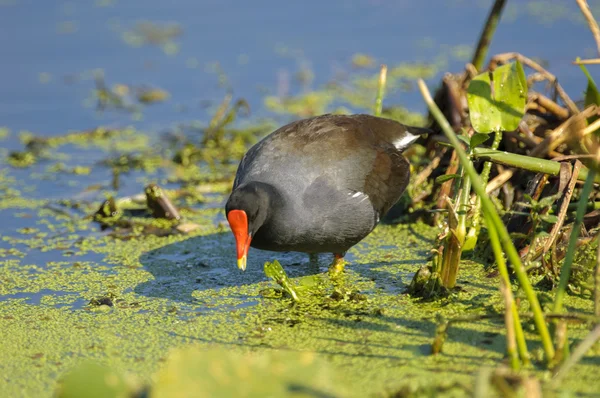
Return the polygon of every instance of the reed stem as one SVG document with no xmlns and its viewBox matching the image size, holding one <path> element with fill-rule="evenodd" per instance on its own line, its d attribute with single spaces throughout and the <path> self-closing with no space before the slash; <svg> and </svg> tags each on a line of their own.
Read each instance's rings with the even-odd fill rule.
<svg viewBox="0 0 600 398">
<path fill-rule="evenodd" d="M 382 113 L 383 99 L 385 94 L 385 90 L 387 75 L 387 65 L 381 65 L 378 83 L 378 88 L 377 95 L 375 103 L 374 115 L 379 117 Z"/>
</svg>

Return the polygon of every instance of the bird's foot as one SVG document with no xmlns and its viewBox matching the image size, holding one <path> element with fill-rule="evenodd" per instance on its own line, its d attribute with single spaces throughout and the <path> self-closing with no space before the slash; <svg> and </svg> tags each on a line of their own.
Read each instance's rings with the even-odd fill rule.
<svg viewBox="0 0 600 398">
<path fill-rule="evenodd" d="M 346 262 L 343 257 L 343 255 L 338 254 L 334 254 L 334 259 L 329 268 L 329 273 L 331 277 L 334 277 L 340 275 L 344 270 L 346 263 Z"/>
</svg>

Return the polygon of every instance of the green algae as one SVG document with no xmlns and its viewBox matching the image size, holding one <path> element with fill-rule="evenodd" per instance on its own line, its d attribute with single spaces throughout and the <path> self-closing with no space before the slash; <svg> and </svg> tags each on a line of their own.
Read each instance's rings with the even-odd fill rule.
<svg viewBox="0 0 600 398">
<path fill-rule="evenodd" d="M 106 366 L 103 366 L 93 362 L 88 362 L 77 367 L 63 378 L 57 392 L 57 396 L 61 398 L 75 398 L 84 396 L 92 398 L 104 398 L 108 397 L 123 398 L 130 397 L 136 391 L 129 386 L 126 380 L 122 375 Z"/>
<path fill-rule="evenodd" d="M 7 139 L 10 135 L 10 129 L 9 129 L 6 127 L 4 127 L 0 126 L 0 141 L 3 140 Z"/>
<path fill-rule="evenodd" d="M 213 224 L 189 236 L 147 237 L 125 241 L 95 236 L 85 237 L 82 250 L 99 254 L 98 261 L 77 261 L 77 255 L 67 261 L 53 261 L 41 266 L 22 259 L 3 260 L 0 270 L 0 328 L 4 331 L 0 346 L 3 356 L 0 389 L 13 396 L 50 396 L 59 377 L 85 359 L 107 364 L 119 374 L 133 373 L 157 395 L 179 386 L 183 390 L 201 385 L 214 386 L 214 379 L 199 377 L 221 354 L 224 366 L 239 378 L 248 373 L 250 380 L 257 363 L 276 363 L 288 368 L 305 355 L 324 365 L 332 375 L 324 388 L 336 396 L 390 395 L 400 391 L 460 397 L 472 391 L 475 373 L 483 366 L 494 367 L 504 356 L 504 329 L 501 320 L 489 319 L 450 327 L 441 355 L 431 356 L 431 346 L 439 317 L 450 318 L 471 314 L 499 313 L 503 305 L 494 278 L 489 278 L 480 263 L 466 262 L 458 282 L 462 289 L 447 299 L 425 303 L 403 294 L 414 272 L 427 261 L 429 247 L 436 231 L 422 224 L 378 227 L 370 236 L 349 252 L 350 264 L 340 286 L 333 285 L 324 274 L 328 261 L 312 264 L 300 254 L 276 255 L 297 285 L 308 275 L 323 275 L 321 283 L 296 306 L 290 300 L 263 298 L 261 291 L 271 286 L 259 265 L 274 258 L 274 253 L 251 250 L 246 274 L 236 270 L 232 238 Z M 599 359 L 593 356 L 576 366 L 579 382 L 566 381 L 563 388 L 580 393 L 593 393 L 597 387 L 595 372 Z M 590 313 L 591 301 L 570 296 L 569 310 Z M 340 288 L 360 292 L 362 299 L 338 299 L 333 293 Z M 575 325 L 569 330 L 572 337 L 583 338 L 586 328 Z M 108 296 L 114 305 L 92 306 L 87 303 Z M 187 366 L 191 370 L 165 382 L 164 378 Z M 280 388 L 284 377 L 263 388 Z M 265 367 L 261 364 L 255 375 L 264 375 Z M 305 375 L 310 375 L 315 365 L 309 363 Z M 37 232 L 29 229 L 24 236 L 35 236 Z M 535 340 L 535 335 L 527 330 L 528 339 Z M 239 363 L 248 360 L 246 371 Z M 196 354 L 209 349 L 208 356 Z M 180 354 L 168 354 L 174 348 Z"/>
<path fill-rule="evenodd" d="M 167 55 L 175 55 L 179 50 L 179 44 L 175 41 L 182 33 L 182 29 L 180 25 L 176 23 L 161 24 L 149 21 L 142 21 L 135 24 L 133 29 L 122 32 L 122 39 L 129 45 L 133 47 L 140 47 L 146 45 L 154 45 L 160 47 Z"/>
<path fill-rule="evenodd" d="M 173 351 L 169 356 L 165 366 L 158 374 L 155 386 L 151 390 L 150 397 L 182 397 L 191 395 L 205 397 L 222 396 L 249 397 L 280 396 L 331 396 L 348 395 L 348 390 L 344 386 L 340 375 L 332 372 L 327 362 L 312 352 L 265 351 L 257 353 L 224 352 L 220 349 L 209 349 L 193 346 Z"/>
</svg>

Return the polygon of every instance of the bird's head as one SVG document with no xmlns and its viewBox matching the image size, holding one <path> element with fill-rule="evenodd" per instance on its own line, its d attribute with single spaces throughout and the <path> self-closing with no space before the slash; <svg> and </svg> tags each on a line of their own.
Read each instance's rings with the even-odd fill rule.
<svg viewBox="0 0 600 398">
<path fill-rule="evenodd" d="M 226 211 L 227 219 L 236 241 L 237 253 L 237 264 L 239 269 L 244 270 L 246 269 L 247 256 L 253 236 L 264 223 L 267 217 L 269 211 L 271 191 L 270 186 L 260 183 L 250 183 L 238 187 L 233 191 L 228 200 L 226 206 Z"/>
</svg>

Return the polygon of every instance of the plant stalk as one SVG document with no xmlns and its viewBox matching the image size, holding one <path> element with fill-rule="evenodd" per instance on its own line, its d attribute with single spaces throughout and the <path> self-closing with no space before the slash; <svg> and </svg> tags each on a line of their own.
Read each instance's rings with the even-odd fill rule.
<svg viewBox="0 0 600 398">
<path fill-rule="evenodd" d="M 595 267 L 594 278 L 594 313 L 596 316 L 600 316 L 600 233 L 599 235 L 598 241 L 597 256 L 597 262 Z"/>
<path fill-rule="evenodd" d="M 496 0 L 489 14 L 478 42 L 477 47 L 471 62 L 477 71 L 481 70 L 489 49 L 493 37 L 504 7 L 506 0 Z"/>
<path fill-rule="evenodd" d="M 591 12 L 586 0 L 576 0 L 576 1 L 580 8 L 586 20 L 594 38 L 596 42 L 599 54 L 600 54 L 600 28 L 594 17 Z"/>
<path fill-rule="evenodd" d="M 377 95 L 375 103 L 374 115 L 379 117 L 382 113 L 383 99 L 385 94 L 385 90 L 387 75 L 387 65 L 383 64 L 381 66 L 378 83 L 378 88 Z"/>
<path fill-rule="evenodd" d="M 516 350 L 518 345 L 520 355 L 523 361 L 528 360 L 528 356 L 527 349 L 520 323 L 518 313 L 510 287 L 510 282 L 500 242 L 495 228 L 492 221 L 485 219 L 488 226 L 488 231 L 491 244 L 501 276 L 500 289 L 505 299 L 505 323 L 507 331 L 507 352 L 510 359 L 512 370 L 518 370 L 520 366 Z M 519 326 L 520 334 L 517 331 L 517 325 Z"/>
<path fill-rule="evenodd" d="M 508 258 L 512 264 L 520 284 L 530 304 L 534 319 L 535 324 L 539 334 L 546 357 L 548 362 L 554 358 L 555 352 L 545 319 L 539 302 L 525 271 L 519 255 L 506 228 L 496 210 L 492 202 L 486 194 L 485 187 L 466 154 L 450 125 L 440 110 L 434 102 L 428 89 L 424 81 L 419 79 L 418 84 L 422 95 L 432 114 L 452 144 L 466 172 L 470 177 L 473 188 L 481 200 L 483 210 L 496 229 L 500 240 Z"/>
<path fill-rule="evenodd" d="M 526 342 L 523 330 L 518 311 L 515 301 L 513 300 L 511 310 L 513 314 L 513 318 L 515 327 L 515 335 L 519 352 L 521 360 L 525 366 L 530 366 L 530 356 L 528 351 Z"/>
<path fill-rule="evenodd" d="M 464 250 L 473 250 L 476 245 L 481 226 L 481 201 L 478 195 L 472 212 L 473 216 L 471 225 L 465 241 Z M 486 161 L 483 166 L 481 175 L 482 183 L 487 186 L 491 169 L 492 161 Z M 497 149 L 502 139 L 502 132 L 497 130 L 494 134 L 494 140 L 490 149 L 495 150 Z"/>
<path fill-rule="evenodd" d="M 473 148 L 473 157 L 477 159 L 487 160 L 510 167 L 515 167 L 538 173 L 543 173 L 555 176 L 559 175 L 560 171 L 560 162 L 538 158 L 485 148 Z M 579 173 L 578 180 L 585 181 L 590 170 L 583 166 Z M 597 175 L 595 181 L 600 183 L 600 175 Z"/>
<path fill-rule="evenodd" d="M 571 272 L 572 260 L 573 262 L 578 237 L 586 210 L 588 199 L 592 190 L 596 173 L 594 169 L 591 169 L 588 174 L 584 184 L 578 204 L 575 221 L 573 225 L 564 261 L 561 270 L 559 282 L 554 303 L 553 312 L 558 313 L 562 312 L 562 305 L 566 291 Z"/>
<path fill-rule="evenodd" d="M 455 286 L 464 244 L 466 233 L 467 213 L 471 189 L 471 182 L 469 176 L 465 174 L 463 169 L 461 173 L 462 177 L 460 180 L 461 187 L 458 191 L 458 197 L 456 203 L 456 213 L 449 209 L 448 216 L 448 225 L 450 230 L 445 245 L 442 260 L 441 275 L 443 286 L 450 289 Z"/>
</svg>

